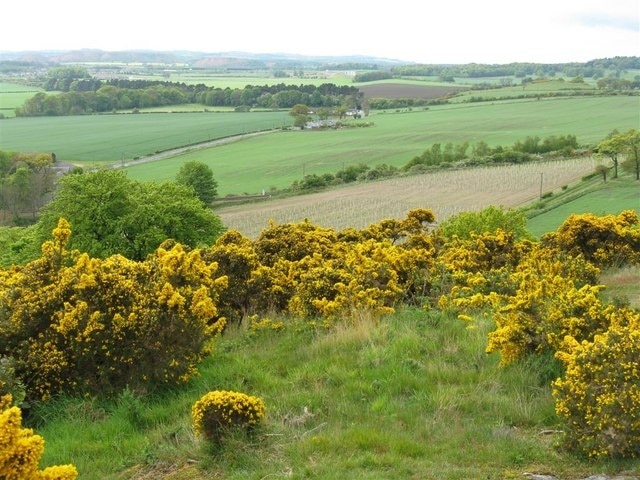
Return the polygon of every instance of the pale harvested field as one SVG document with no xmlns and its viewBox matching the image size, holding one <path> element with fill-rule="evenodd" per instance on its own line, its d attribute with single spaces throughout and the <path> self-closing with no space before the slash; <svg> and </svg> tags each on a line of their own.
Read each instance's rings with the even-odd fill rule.
<svg viewBox="0 0 640 480">
<path fill-rule="evenodd" d="M 578 181 L 584 176 L 591 173 L 599 162 L 590 158 L 568 160 L 509 166 L 491 167 L 441 172 L 395 178 L 387 180 L 342 187 L 319 193 L 220 208 L 216 211 L 227 228 L 237 230 L 249 238 L 256 238 L 271 219 L 278 224 L 302 221 L 308 219 L 315 224 L 339 230 L 348 227 L 362 228 L 386 218 L 404 218 L 408 211 L 415 208 L 428 208 L 434 211 L 438 222 L 463 211 L 475 211 L 493 205 L 507 208 L 521 206 L 539 198 L 542 178 L 542 192 L 557 191 L 563 186 Z"/>
</svg>

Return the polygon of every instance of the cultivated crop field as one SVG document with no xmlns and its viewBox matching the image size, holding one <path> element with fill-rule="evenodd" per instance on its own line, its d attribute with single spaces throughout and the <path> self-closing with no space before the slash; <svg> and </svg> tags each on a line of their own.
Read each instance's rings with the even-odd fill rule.
<svg viewBox="0 0 640 480">
<path fill-rule="evenodd" d="M 353 75 L 340 71 L 315 72 L 306 75 L 302 78 L 291 75 L 287 77 L 275 77 L 261 70 L 249 71 L 243 74 L 235 71 L 231 74 L 211 70 L 192 73 L 182 72 L 171 74 L 168 78 L 160 74 L 136 74 L 131 76 L 132 79 L 151 80 L 159 80 L 192 84 L 203 84 L 210 87 L 224 88 L 243 88 L 247 85 L 277 85 L 282 83 L 297 85 L 301 84 L 318 86 L 325 83 L 332 83 L 336 85 L 353 85 Z"/>
<path fill-rule="evenodd" d="M 117 163 L 123 158 L 130 159 L 177 147 L 243 133 L 276 128 L 289 124 L 291 119 L 286 112 L 199 113 L 133 114 L 16 118 L 3 121 L 0 149 L 12 151 L 32 151 L 55 152 L 59 160 L 79 164 Z"/>
<path fill-rule="evenodd" d="M 466 88 L 460 87 L 429 85 L 422 85 L 406 83 L 394 83 L 379 83 L 363 84 L 359 85 L 359 90 L 364 93 L 365 98 L 406 98 L 429 99 L 435 99 L 444 97 L 450 94 L 459 92 Z"/>
<path fill-rule="evenodd" d="M 438 222 L 463 211 L 476 211 L 491 205 L 515 208 L 539 198 L 541 181 L 544 193 L 558 189 L 573 182 L 580 181 L 581 177 L 592 172 L 598 161 L 588 158 L 569 160 L 510 166 L 490 167 L 433 173 L 403 177 L 335 189 L 324 192 L 278 200 L 231 206 L 217 209 L 217 213 L 229 229 L 236 229 L 249 238 L 255 238 L 272 220 L 278 223 L 300 222 L 306 219 L 318 225 L 340 229 L 348 227 L 363 228 L 384 218 L 403 218 L 409 210 L 416 208 L 428 208 L 434 211 Z"/>
<path fill-rule="evenodd" d="M 171 180 L 185 161 L 200 161 L 211 167 L 218 182 L 220 195 L 268 192 L 273 187 L 281 189 L 309 174 L 335 173 L 346 167 L 363 163 L 373 166 L 385 163 L 399 168 L 436 143 L 474 143 L 484 141 L 491 146 L 510 145 L 529 136 L 576 135 L 578 142 L 585 145 L 598 143 L 613 129 L 623 130 L 637 126 L 637 113 L 640 106 L 638 97 L 579 98 L 501 102 L 481 104 L 449 105 L 401 113 L 375 113 L 363 120 L 374 123 L 371 127 L 322 131 L 281 131 L 205 150 L 196 150 L 178 157 L 161 160 L 150 165 L 137 165 L 127 169 L 130 177 L 139 180 Z"/>
<path fill-rule="evenodd" d="M 19 84 L 0 82 L 0 113 L 8 118 L 15 116 L 15 108 L 19 107 L 28 99 L 40 91 L 37 87 L 32 87 Z"/>
</svg>

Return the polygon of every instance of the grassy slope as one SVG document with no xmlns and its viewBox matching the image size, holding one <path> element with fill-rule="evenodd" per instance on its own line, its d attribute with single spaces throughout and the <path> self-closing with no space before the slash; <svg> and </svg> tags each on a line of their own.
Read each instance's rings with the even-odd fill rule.
<svg viewBox="0 0 640 480">
<path fill-rule="evenodd" d="M 286 332 L 264 331 L 252 336 L 241 330 L 230 332 L 218 341 L 216 350 L 201 368 L 202 376 L 180 391 L 157 398 L 122 395 L 117 403 L 105 406 L 91 401 L 60 401 L 48 410 L 49 422 L 38 430 L 47 440 L 44 464 L 73 462 L 80 470 L 82 479 L 121 479 L 138 478 L 197 479 L 214 478 L 237 479 L 279 477 L 330 479 L 478 479 L 522 478 L 524 472 L 553 473 L 566 480 L 599 472 L 616 472 L 632 468 L 631 462 L 585 462 L 557 450 L 556 418 L 547 380 L 535 376 L 533 365 L 523 364 L 506 369 L 497 367 L 497 357 L 484 354 L 489 323 L 481 321 L 476 329 L 468 329 L 464 322 L 435 312 L 406 310 L 378 323 L 368 318 L 327 331 L 314 332 L 308 328 L 291 328 Z M 208 448 L 190 431 L 190 406 L 205 392 L 216 389 L 230 389 L 260 396 L 267 404 L 268 416 L 264 426 L 248 439 L 239 434 L 218 448 Z"/>
<path fill-rule="evenodd" d="M 627 174 L 621 174 L 619 178 L 602 182 L 601 177 L 597 177 L 562 194 L 557 197 L 535 203 L 548 210 L 529 219 L 527 227 L 534 235 L 538 237 L 547 232 L 552 231 L 559 227 L 570 214 L 592 213 L 598 215 L 617 214 L 624 210 L 635 210 L 640 216 L 640 183 Z"/>
</svg>

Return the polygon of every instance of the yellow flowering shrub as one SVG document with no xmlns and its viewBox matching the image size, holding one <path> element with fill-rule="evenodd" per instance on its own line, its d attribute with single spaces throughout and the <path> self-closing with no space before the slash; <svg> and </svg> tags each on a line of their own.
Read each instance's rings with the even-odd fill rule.
<svg viewBox="0 0 640 480">
<path fill-rule="evenodd" d="M 208 351 L 209 339 L 224 328 L 224 318 L 219 317 L 216 306 L 217 296 L 226 286 L 227 277 L 218 277 L 216 264 L 203 262 L 198 250 L 187 251 L 179 244 L 159 248 L 143 262 L 136 262 L 117 255 L 100 260 L 77 252 L 65 252 L 66 222 L 62 221 L 54 232 L 55 241 L 44 244 L 42 257 L 0 278 L 0 324 L 8 326 L 0 330 L 0 355 L 12 355 L 16 363 L 16 374 L 23 381 L 30 397 L 45 399 L 58 392 L 75 393 L 102 393 L 121 389 L 125 387 L 140 388 L 184 382 L 195 373 L 197 364 Z"/>
<path fill-rule="evenodd" d="M 0 398 L 0 477 L 4 480 L 74 480 L 79 476 L 75 467 L 71 465 L 54 466 L 39 470 L 39 462 L 44 450 L 44 441 L 41 436 L 34 434 L 33 429 L 22 428 L 22 417 L 21 410 L 17 407 L 11 406 L 12 400 L 10 394 Z"/>
<path fill-rule="evenodd" d="M 279 332 L 285 329 L 285 323 L 282 321 L 275 321 L 269 318 L 261 318 L 257 315 L 253 315 L 250 319 L 250 321 L 248 329 L 250 333 L 255 333 L 265 331 L 274 331 Z"/>
<path fill-rule="evenodd" d="M 377 315 L 392 313 L 394 304 L 400 300 L 403 291 L 398 282 L 398 274 L 394 269 L 391 257 L 400 255 L 404 251 L 386 241 L 382 242 L 370 240 L 359 243 L 336 245 L 333 252 L 339 252 L 335 259 L 326 259 L 317 254 L 306 257 L 295 265 L 299 272 L 294 293 L 288 305 L 289 312 L 295 315 L 305 317 L 322 317 L 333 319 L 343 316 L 350 316 L 354 311 L 365 310 Z"/>
<path fill-rule="evenodd" d="M 590 213 L 570 215 L 556 231 L 544 235 L 541 240 L 545 244 L 575 255 L 580 253 L 589 261 L 599 267 L 628 264 L 640 264 L 640 220 L 637 213 L 632 210 L 626 210 L 617 215 L 610 215 L 598 216 Z"/>
<path fill-rule="evenodd" d="M 610 308 L 603 304 L 599 296 L 601 286 L 584 283 L 585 279 L 594 279 L 597 270 L 581 257 L 567 258 L 560 252 L 540 246 L 530 251 L 528 256 L 523 259 L 509 276 L 509 281 L 514 287 L 513 293 L 501 297 L 494 313 L 496 328 L 489 335 L 487 352 L 500 351 L 502 364 L 507 364 L 532 353 L 555 352 L 563 338 L 568 334 L 580 339 L 587 339 L 607 329 L 606 310 Z"/>
<path fill-rule="evenodd" d="M 339 233 L 339 237 L 347 241 L 358 241 L 371 239 L 380 241 L 387 240 L 395 244 L 403 242 L 413 236 L 418 236 L 427 233 L 432 224 L 435 222 L 435 214 L 431 209 L 417 208 L 409 211 L 404 219 L 384 219 L 358 232 L 350 228 L 346 229 Z"/>
<path fill-rule="evenodd" d="M 443 247 L 439 255 L 439 260 L 451 271 L 473 272 L 493 270 L 517 264 L 520 257 L 520 251 L 516 246 L 515 238 L 512 233 L 499 229 L 494 233 L 470 234 L 470 239 L 454 239 L 447 242 Z"/>
<path fill-rule="evenodd" d="M 250 281 L 253 273 L 260 265 L 259 259 L 251 241 L 233 229 L 227 232 L 220 237 L 212 247 L 202 251 L 202 257 L 208 263 L 217 263 L 217 275 L 226 276 L 228 280 L 228 287 L 220 294 L 217 305 L 220 314 L 230 322 L 239 322 L 246 315 L 252 313 L 252 299 L 257 293 Z"/>
<path fill-rule="evenodd" d="M 531 242 L 527 240 L 516 241 L 512 233 L 498 229 L 492 233 L 486 232 L 482 234 L 470 233 L 467 238 L 455 238 L 441 245 L 436 262 L 434 281 L 440 287 L 438 304 L 441 309 L 460 311 L 495 309 L 500 305 L 504 298 L 514 294 L 516 285 L 511 277 L 512 272 L 533 247 Z"/>
<path fill-rule="evenodd" d="M 420 297 L 427 294 L 431 287 L 430 269 L 435 257 L 435 248 L 427 233 L 428 226 L 434 219 L 433 211 L 425 209 L 416 209 L 409 212 L 404 220 L 386 219 L 363 230 L 347 229 L 337 233 L 331 229 L 318 227 L 307 221 L 296 224 L 270 225 L 251 246 L 248 241 L 235 235 L 229 242 L 223 236 L 209 252 L 222 266 L 229 257 L 236 269 L 242 267 L 241 284 L 223 293 L 221 304 L 225 303 L 224 297 L 237 295 L 234 290 L 247 293 L 242 309 L 244 315 L 265 311 L 287 313 L 304 317 L 318 317 L 333 318 L 350 315 L 356 310 L 367 310 L 375 314 L 391 313 L 395 304 L 403 301 L 417 303 Z M 249 264 L 254 267 L 248 280 L 244 266 Z M 228 249 L 230 244 L 238 245 L 232 252 Z M 232 271 L 222 267 L 224 274 Z"/>
<path fill-rule="evenodd" d="M 210 441 L 220 441 L 226 432 L 234 428 L 241 428 L 250 429 L 256 426 L 264 419 L 266 408 L 264 402 L 257 397 L 238 392 L 221 390 L 217 390 L 209 392 L 193 404 L 192 411 L 193 428 L 196 434 L 202 435 Z"/>
<path fill-rule="evenodd" d="M 264 229 L 254 243 L 254 247 L 261 264 L 271 266 L 280 260 L 298 261 L 310 255 L 317 254 L 325 258 L 330 258 L 337 239 L 336 232 L 332 229 L 317 226 L 306 220 L 299 223 L 291 223 L 279 225 L 271 222 L 268 228 Z"/>
<path fill-rule="evenodd" d="M 565 337 L 556 355 L 565 365 L 567 372 L 553 383 L 553 392 L 556 402 L 556 413 L 566 424 L 565 446 L 594 458 L 607 457 L 619 457 L 640 458 L 640 313 L 626 308 L 608 311 L 609 328 L 603 333 L 595 335 L 592 339 L 579 341 L 571 335 Z"/>
<path fill-rule="evenodd" d="M 251 310 L 254 312 L 273 312 L 275 313 L 286 312 L 288 303 L 293 295 L 298 281 L 298 276 L 296 268 L 297 262 L 284 259 L 279 259 L 272 266 L 260 265 L 251 273 L 251 277 L 248 282 L 248 289 L 252 292 L 251 301 Z"/>
</svg>

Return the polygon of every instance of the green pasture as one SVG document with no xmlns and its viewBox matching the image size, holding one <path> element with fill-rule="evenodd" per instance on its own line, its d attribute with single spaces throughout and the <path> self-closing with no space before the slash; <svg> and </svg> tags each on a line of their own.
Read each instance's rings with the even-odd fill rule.
<svg viewBox="0 0 640 480">
<path fill-rule="evenodd" d="M 126 160 L 177 147 L 243 133 L 278 128 L 291 123 L 291 117 L 285 112 L 233 112 L 229 113 L 190 113 L 130 114 L 16 118 L 4 120 L 0 128 L 0 149 L 11 151 L 34 151 L 55 152 L 59 160 L 75 163 L 97 164 L 119 162 L 123 156 Z"/>
<path fill-rule="evenodd" d="M 635 210 L 640 216 L 640 183 L 629 176 L 621 175 L 619 179 L 610 180 L 595 187 L 580 197 L 565 202 L 559 201 L 556 207 L 530 219 L 527 224 L 528 230 L 538 237 L 545 233 L 556 230 L 570 214 L 591 213 L 597 215 L 617 214 L 624 210 Z"/>
<path fill-rule="evenodd" d="M 15 109 L 22 106 L 26 100 L 32 97 L 41 90 L 35 87 L 12 83 L 0 82 L 0 113 L 6 117 L 15 117 Z"/>
<path fill-rule="evenodd" d="M 133 79 L 159 80 L 192 84 L 203 84 L 210 87 L 237 89 L 242 89 L 249 85 L 259 86 L 284 84 L 289 85 L 313 85 L 317 86 L 327 83 L 332 83 L 336 85 L 353 85 L 353 77 L 342 71 L 311 72 L 303 77 L 290 76 L 282 78 L 273 77 L 268 71 L 257 71 L 244 74 L 235 73 L 231 74 L 198 72 L 190 73 L 180 72 L 172 74 L 168 78 L 157 75 L 133 75 Z"/>
<path fill-rule="evenodd" d="M 589 93 L 597 94 L 598 90 L 594 82 L 576 83 L 569 81 L 555 80 L 535 81 L 522 86 L 519 79 L 513 79 L 514 84 L 507 87 L 499 87 L 490 89 L 478 90 L 470 90 L 461 93 L 451 100 L 453 102 L 466 102 L 472 97 L 490 99 L 512 98 L 522 96 L 531 96 L 538 95 L 543 96 L 551 94 L 565 95 Z"/>
<path fill-rule="evenodd" d="M 435 143 L 461 143 L 467 141 L 472 145 L 482 140 L 492 146 L 512 144 L 529 136 L 576 135 L 580 144 L 596 144 L 614 129 L 623 130 L 637 127 L 639 101 L 638 97 L 579 97 L 555 99 L 438 106 L 425 110 L 400 113 L 374 113 L 362 121 L 373 122 L 372 127 L 321 131 L 281 131 L 209 149 L 195 151 L 172 158 L 127 168 L 130 177 L 141 180 L 162 180 L 174 178 L 181 165 L 187 161 L 201 161 L 211 167 L 218 182 L 220 195 L 268 192 L 272 187 L 285 188 L 308 174 L 334 173 L 347 166 L 363 163 L 373 166 L 383 163 L 400 167 Z"/>
<path fill-rule="evenodd" d="M 469 324 L 450 315 L 418 309 L 400 309 L 396 314 L 379 320 L 364 316 L 343 321 L 329 329 L 305 326 L 302 321 L 268 317 L 273 322 L 284 321 L 284 331 L 251 330 L 231 324 L 218 339 L 210 356 L 199 366 L 200 375 L 177 390 L 143 394 L 125 390 L 113 400 L 57 398 L 39 409 L 39 417 L 45 420 L 35 431 L 47 441 L 41 465 L 74 464 L 83 480 L 163 479 L 179 480 L 226 479 L 230 480 L 298 478 L 332 480 L 433 479 L 450 480 L 475 479 L 512 480 L 526 478 L 526 472 L 551 473 L 562 479 L 585 478 L 596 473 L 611 475 L 637 472 L 637 460 L 588 460 L 557 447 L 563 426 L 556 416 L 548 376 L 552 371 L 548 362 L 533 357 L 501 369 L 496 354 L 485 354 L 488 333 L 494 327 L 489 319 L 479 317 Z M 243 392 L 260 397 L 266 403 L 266 420 L 251 434 L 231 431 L 219 444 L 211 445 L 193 433 L 190 407 L 208 391 L 220 389 Z"/>
</svg>

